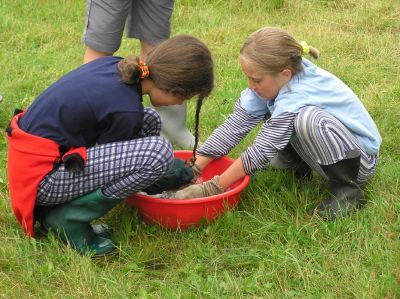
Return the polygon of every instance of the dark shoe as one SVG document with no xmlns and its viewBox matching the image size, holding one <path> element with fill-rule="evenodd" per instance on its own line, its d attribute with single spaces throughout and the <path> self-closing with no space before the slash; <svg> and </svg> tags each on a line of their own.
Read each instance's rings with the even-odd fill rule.
<svg viewBox="0 0 400 299">
<path fill-rule="evenodd" d="M 356 182 L 356 181 L 360 166 L 360 156 L 354 157 L 356 158 L 345 159 L 330 165 L 321 165 L 321 167 L 327 176 L 329 181 L 332 196 L 319 204 L 315 210 L 316 214 L 324 218 L 333 220 L 339 217 L 344 217 L 352 212 L 360 209 L 365 205 L 366 201 L 364 194 L 360 187 Z"/>
<path fill-rule="evenodd" d="M 293 170 L 294 174 L 297 179 L 311 179 L 312 175 L 312 170 L 308 165 L 306 162 L 302 161 L 297 165 L 293 168 Z"/>
<path fill-rule="evenodd" d="M 283 150 L 278 152 L 279 157 L 285 164 L 290 165 L 291 165 L 289 169 L 293 171 L 294 175 L 299 179 L 307 179 L 311 178 L 312 172 L 312 170 L 308 165 L 300 156 L 293 147 L 290 143 Z"/>
<path fill-rule="evenodd" d="M 113 199 L 106 197 L 99 188 L 98 190 L 66 203 L 56 206 L 43 216 L 42 224 L 47 230 L 51 229 L 55 233 L 64 241 L 69 243 L 73 247 L 81 254 L 93 252 L 97 255 L 103 255 L 108 253 L 115 249 L 115 246 L 110 239 L 104 237 L 98 234 L 94 231 L 90 222 L 99 218 L 112 209 L 117 204 L 122 200 Z"/>
</svg>

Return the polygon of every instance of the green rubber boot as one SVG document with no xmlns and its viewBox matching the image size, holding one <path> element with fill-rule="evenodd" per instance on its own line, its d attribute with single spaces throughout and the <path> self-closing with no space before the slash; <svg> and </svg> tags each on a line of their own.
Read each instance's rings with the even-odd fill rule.
<svg viewBox="0 0 400 299">
<path fill-rule="evenodd" d="M 96 255 L 103 255 L 108 253 L 115 249 L 115 246 L 111 240 L 95 233 L 90 223 L 91 221 L 99 218 L 105 214 L 122 200 L 111 199 L 105 196 L 99 188 L 98 190 L 66 203 L 56 206 L 43 216 L 42 224 L 47 230 L 51 229 L 55 233 L 64 241 L 69 243 L 73 247 L 81 254 L 85 254 L 94 251 Z"/>
</svg>

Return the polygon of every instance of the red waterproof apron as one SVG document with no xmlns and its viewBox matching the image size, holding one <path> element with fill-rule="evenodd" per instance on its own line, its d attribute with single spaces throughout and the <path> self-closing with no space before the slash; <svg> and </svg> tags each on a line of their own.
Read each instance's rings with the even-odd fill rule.
<svg viewBox="0 0 400 299">
<path fill-rule="evenodd" d="M 33 214 L 37 193 L 38 187 L 41 181 L 49 172 L 53 170 L 54 166 L 71 154 L 78 154 L 86 162 L 86 147 L 75 148 L 69 151 L 60 158 L 59 145 L 51 140 L 26 133 L 19 128 L 18 123 L 24 112 L 21 112 L 13 117 L 7 130 L 8 148 L 8 174 L 10 193 L 12 208 L 17 219 L 28 237 L 34 237 L 34 232 L 33 228 L 34 222 L 34 214 Z"/>
</svg>

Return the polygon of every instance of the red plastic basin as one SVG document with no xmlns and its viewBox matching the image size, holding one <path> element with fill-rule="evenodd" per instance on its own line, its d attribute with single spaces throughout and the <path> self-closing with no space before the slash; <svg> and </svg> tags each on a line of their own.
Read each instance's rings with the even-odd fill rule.
<svg viewBox="0 0 400 299">
<path fill-rule="evenodd" d="M 221 215 L 228 209 L 234 208 L 240 199 L 240 194 L 246 187 L 250 180 L 249 176 L 245 176 L 244 178 L 236 182 L 225 192 L 221 194 L 207 197 L 181 200 L 175 199 L 165 199 L 139 194 L 133 196 L 126 199 L 127 204 L 138 209 L 144 221 L 148 223 L 157 224 L 168 229 L 180 229 L 185 230 L 190 226 L 194 226 L 206 222 L 212 222 L 217 216 Z M 235 161 L 227 157 L 222 158 L 214 160 L 204 169 L 201 176 L 204 181 L 211 179 L 213 176 L 221 174 Z M 173 156 L 186 160 L 192 157 L 192 151 L 175 151 Z"/>
</svg>

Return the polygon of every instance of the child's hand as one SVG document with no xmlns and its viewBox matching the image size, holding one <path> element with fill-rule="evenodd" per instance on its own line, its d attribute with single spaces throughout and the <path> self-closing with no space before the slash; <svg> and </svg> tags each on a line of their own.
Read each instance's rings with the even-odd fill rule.
<svg viewBox="0 0 400 299">
<path fill-rule="evenodd" d="M 174 158 L 172 165 L 166 174 L 151 185 L 144 189 L 143 191 L 150 195 L 159 194 L 165 191 L 172 190 L 176 190 L 191 183 L 195 177 L 195 171 L 190 167 L 182 160 L 178 158 Z"/>
<path fill-rule="evenodd" d="M 192 167 L 192 168 L 194 176 L 193 180 L 195 181 L 201 176 L 202 172 L 199 167 L 195 164 Z"/>
<path fill-rule="evenodd" d="M 188 167 L 190 167 L 193 173 L 193 178 L 191 182 L 193 183 L 191 184 L 198 184 L 203 182 L 202 177 L 201 179 L 202 171 L 198 166 L 197 164 L 192 164 L 192 161 L 188 160 L 186 160 L 185 163 Z"/>
<path fill-rule="evenodd" d="M 196 184 L 189 186 L 170 195 L 170 198 L 175 199 L 183 199 L 198 198 L 210 196 L 219 194 L 225 191 L 220 187 L 219 182 L 219 176 L 213 176 L 215 177 L 210 180 L 200 184 Z"/>
</svg>

